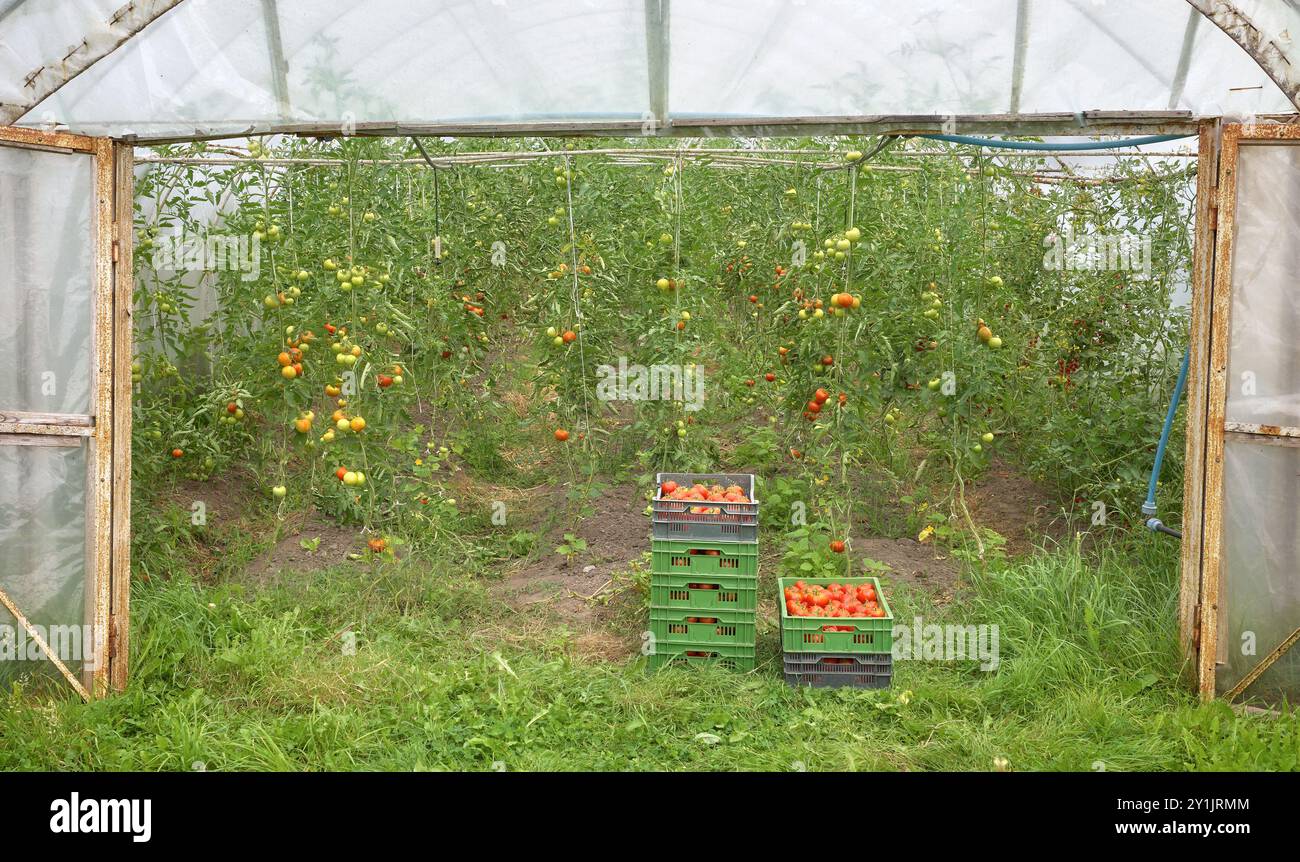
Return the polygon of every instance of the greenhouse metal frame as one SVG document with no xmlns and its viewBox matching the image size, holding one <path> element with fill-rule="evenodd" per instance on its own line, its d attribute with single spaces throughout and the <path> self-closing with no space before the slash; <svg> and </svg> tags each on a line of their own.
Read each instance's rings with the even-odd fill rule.
<svg viewBox="0 0 1300 862">
<path fill-rule="evenodd" d="M 1252 219 L 1265 170 L 1275 180 L 1300 141 L 1300 48 L 1286 34 L 1300 31 L 1300 3 L 1176 0 L 1098 7 L 1074 0 L 982 0 L 959 10 L 936 0 L 898 9 L 836 2 L 745 4 L 679 0 L 607 0 L 521 4 L 461 0 L 424 4 L 243 0 L 219 5 L 193 0 L 79 0 L 53 13 L 30 0 L 0 0 L 0 150 L 88 162 L 89 251 L 88 392 L 82 411 L 45 412 L 0 402 L 0 451 L 81 450 L 85 462 L 83 596 L 94 652 L 76 671 L 45 650 L 62 676 L 86 699 L 125 687 L 127 680 L 129 606 L 133 147 L 140 144 L 264 135 L 684 137 L 947 133 L 1029 135 L 1196 134 L 1198 143 L 1180 608 L 1181 638 L 1201 696 L 1234 698 L 1300 655 L 1300 579 L 1297 481 L 1270 484 L 1267 515 L 1251 510 L 1250 483 L 1300 460 L 1300 374 L 1297 357 L 1249 351 L 1252 336 L 1275 346 L 1300 319 L 1300 301 L 1257 272 L 1235 269 L 1247 255 L 1275 246 Z M 849 39 L 884 29 L 969 27 L 984 16 L 1003 42 L 989 71 L 975 49 L 960 56 L 964 89 L 937 109 L 908 114 L 917 97 L 905 91 L 909 62 L 934 75 L 908 44 L 879 73 L 890 86 L 864 87 L 854 112 L 832 91 L 859 71 L 849 56 L 817 57 L 811 97 L 792 101 L 776 76 L 785 57 L 808 54 L 818 15 L 844 15 Z M 360 65 L 358 113 L 328 109 L 301 66 L 361 14 L 376 17 L 375 38 L 440 22 L 459 23 L 448 51 L 473 53 L 438 60 L 425 44 L 416 72 L 439 68 L 451 79 L 423 102 L 394 110 L 374 94 L 390 84 L 393 67 Z M 541 85 L 521 83 L 494 101 L 483 93 L 528 71 L 527 57 L 512 66 L 520 41 L 583 17 L 618 44 L 565 66 Z M 1071 59 L 1090 64 L 1096 79 L 1065 86 L 1038 62 L 1036 33 L 1049 48 L 1073 43 L 1068 27 L 1042 26 L 1045 11 L 1073 15 L 1093 28 Z M 698 92 L 714 33 L 736 27 L 742 66 L 712 94 Z M 15 241 L 36 200 L 14 205 L 24 168 L 0 160 L 0 241 Z M 1229 655 L 1229 645 L 1242 634 L 1238 607 L 1270 607 L 1276 616 L 1248 661 Z M 1122 63 L 1138 70 L 1131 103 L 1103 110 L 1080 105 L 1118 83 Z M 1280 395 L 1236 396 L 1233 362 L 1253 362 L 1247 372 L 1292 386 Z M 1177 61 L 1162 70 L 1116 28 L 1126 20 Z M 0 603 L 39 644 L 44 642 L 5 577 L 0 577 Z M 435 110 L 450 92 L 468 87 L 484 108 L 472 116 Z M 26 536 L 0 522 L 0 543 L 40 543 L 40 518 L 31 517 Z M 37 488 L 19 489 L 3 511 L 36 505 Z M 14 271 L 9 280 L 59 305 L 54 285 L 21 285 Z M 1232 101 L 1241 91 L 1265 94 L 1246 106 Z M 1260 165 L 1255 153 L 1286 151 Z M 770 109 L 793 101 L 790 116 Z"/>
</svg>

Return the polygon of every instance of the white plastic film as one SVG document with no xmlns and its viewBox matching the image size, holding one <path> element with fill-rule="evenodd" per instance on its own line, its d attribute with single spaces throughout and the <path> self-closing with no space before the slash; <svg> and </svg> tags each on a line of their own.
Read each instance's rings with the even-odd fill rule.
<svg viewBox="0 0 1300 862">
<path fill-rule="evenodd" d="M 24 125 L 55 121 L 89 134 L 159 136 L 262 131 L 287 123 L 320 124 L 621 120 L 641 118 L 651 107 L 645 0 L 445 0 L 423 3 L 393 0 L 185 0 L 22 117 Z M 1205 116 L 1291 111 L 1286 95 L 1242 48 L 1183 0 L 1101 3 L 1090 0 L 1033 0 L 1020 30 L 1017 0 L 916 0 L 902 4 L 856 0 L 672 0 L 668 8 L 668 105 L 672 116 L 822 116 L 1186 110 Z M 77 32 L 99 32 L 105 13 L 102 0 L 61 3 L 58 17 L 29 0 L 0 20 L 0 102 L 22 97 L 24 76 L 78 42 Z M 1235 5 L 1251 16 L 1261 41 L 1291 51 L 1296 14 L 1245 0 Z"/>
<path fill-rule="evenodd" d="M 82 657 L 89 657 L 86 611 L 87 550 L 86 497 L 88 446 L 81 439 L 71 446 L 12 445 L 0 437 L 0 584 L 29 622 L 40 628 L 42 635 L 75 674 L 82 665 Z M 34 646 L 13 617 L 0 605 L 0 639 L 8 639 L 8 648 L 0 642 L 0 682 L 28 672 L 52 673 L 49 662 L 35 657 Z"/>
<path fill-rule="evenodd" d="M 1244 144 L 1240 147 L 1237 167 L 1238 201 L 1233 259 L 1231 327 L 1226 418 L 1232 422 L 1300 427 L 1300 290 L 1296 290 L 1296 273 L 1300 271 L 1300 179 L 1300 145 L 1266 144 Z"/>
<path fill-rule="evenodd" d="M 1220 659 L 1227 662 L 1219 667 L 1215 683 L 1220 694 L 1230 689 L 1300 627 L 1300 447 L 1264 444 L 1230 439 L 1226 442 L 1224 467 L 1223 566 L 1220 606 Z M 1300 700 L 1300 644 L 1296 645 L 1249 686 L 1241 699 L 1279 703 L 1284 697 L 1293 704 Z"/>
<path fill-rule="evenodd" d="M 1231 305 L 1226 420 L 1250 425 L 1300 426 L 1300 295 L 1295 288 L 1295 273 L 1300 266 L 1300 248 L 1293 239 L 1300 234 L 1300 146 L 1275 143 L 1241 143 L 1237 163 L 1237 198 L 1231 282 Z M 1300 627 L 1300 445 L 1300 441 L 1227 434 L 1223 472 L 1223 535 L 1217 687 L 1220 693 L 1230 690 Z M 1300 649 L 1294 647 L 1245 689 L 1243 698 L 1273 702 L 1300 699 Z"/>
<path fill-rule="evenodd" d="M 92 239 L 91 235 L 92 159 L 88 155 L 59 153 L 0 146 L 0 370 L 0 412 L 11 410 L 40 413 L 89 414 L 90 408 L 93 284 Z"/>
</svg>

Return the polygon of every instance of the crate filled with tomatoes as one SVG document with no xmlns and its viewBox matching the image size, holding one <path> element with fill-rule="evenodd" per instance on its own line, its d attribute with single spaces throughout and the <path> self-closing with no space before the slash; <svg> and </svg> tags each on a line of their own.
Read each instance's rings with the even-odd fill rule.
<svg viewBox="0 0 1300 862">
<path fill-rule="evenodd" d="M 657 475 L 657 491 L 652 502 L 653 538 L 663 540 L 701 540 L 719 542 L 756 543 L 759 518 L 759 503 L 754 494 L 754 476 L 747 474 L 690 474 L 662 473 Z"/>
<path fill-rule="evenodd" d="M 785 679 L 793 685 L 887 687 L 892 677 L 893 614 L 877 579 L 872 577 L 855 578 L 780 578 L 780 623 Z"/>
<path fill-rule="evenodd" d="M 736 474 L 659 474 L 653 509 L 650 633 L 653 639 L 650 666 L 654 668 L 677 662 L 692 663 L 712 662 L 742 670 L 754 669 L 758 562 L 758 504 L 754 496 L 754 476 Z"/>
</svg>

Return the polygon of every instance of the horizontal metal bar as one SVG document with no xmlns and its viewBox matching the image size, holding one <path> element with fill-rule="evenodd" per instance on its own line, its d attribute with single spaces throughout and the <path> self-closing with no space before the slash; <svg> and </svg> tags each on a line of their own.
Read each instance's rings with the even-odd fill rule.
<svg viewBox="0 0 1300 862">
<path fill-rule="evenodd" d="M 1300 427 L 1296 427 L 1229 421 L 1224 421 L 1224 430 L 1227 432 L 1276 437 L 1300 438 Z"/>
<path fill-rule="evenodd" d="M 87 426 L 59 425 L 0 422 L 0 434 L 10 434 L 75 437 L 94 437 L 94 428 Z"/>
<path fill-rule="evenodd" d="M 43 434 L 0 432 L 0 446 L 7 445 L 57 447 L 80 447 L 84 438 L 78 436 L 69 436 L 53 434 Z"/>
<path fill-rule="evenodd" d="M 512 120 L 483 119 L 424 123 L 385 121 L 359 123 L 347 127 L 348 135 L 400 137 L 415 136 L 493 137 L 594 136 L 633 137 L 804 136 L 812 134 L 890 134 L 948 132 L 1089 136 L 1196 132 L 1198 118 L 1188 111 L 1089 111 L 1078 113 L 938 115 L 839 115 L 778 117 L 677 115 L 652 126 L 641 119 L 608 118 L 565 121 L 543 118 Z M 322 137 L 345 137 L 343 122 L 290 123 L 255 120 L 229 120 L 239 126 L 222 130 L 197 128 L 189 134 L 143 132 L 117 138 L 123 142 L 143 144 L 225 139 L 274 134 Z M 1293 120 L 1296 115 L 1278 115 Z"/>
<path fill-rule="evenodd" d="M 16 126 L 0 125 L 0 144 L 14 147 L 64 153 L 79 153 L 92 154 L 95 150 L 94 138 L 63 132 L 48 132 L 37 129 Z"/>
<path fill-rule="evenodd" d="M 73 414 L 13 411 L 0 411 L 0 423 L 11 423 L 41 425 L 92 426 L 94 421 L 92 416 L 81 414 Z"/>
</svg>

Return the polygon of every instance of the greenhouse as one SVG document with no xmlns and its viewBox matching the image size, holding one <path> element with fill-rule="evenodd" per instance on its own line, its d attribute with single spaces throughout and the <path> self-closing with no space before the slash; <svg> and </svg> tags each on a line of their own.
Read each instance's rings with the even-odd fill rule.
<svg viewBox="0 0 1300 862">
<path fill-rule="evenodd" d="M 918 697 L 1025 717 L 1041 699 L 1070 716 L 1009 743 L 1028 768 L 1083 769 L 1114 756 L 1127 768 L 1289 768 L 1142 728 L 1175 713 L 1198 737 L 1217 699 L 1254 732 L 1294 736 L 1300 660 L 1300 301 L 1290 279 L 1300 264 L 1300 5 L 1284 0 L 801 2 L 721 0 L 230 0 L 0 0 L 0 351 L 0 614 L 2 768 L 53 768 L 57 741 L 97 729 L 82 702 L 143 690 L 159 712 L 196 696 L 229 732 L 255 725 L 279 743 L 255 754 L 218 739 L 209 757 L 235 769 L 556 767 L 578 689 L 614 717 L 589 728 L 578 769 L 764 769 L 805 756 L 779 731 L 822 686 L 872 690 L 818 703 L 847 729 L 866 702 L 893 716 Z M 617 738 L 694 708 L 693 696 L 732 716 L 709 736 L 765 739 L 748 755 L 705 762 L 649 742 L 623 762 Z M 896 727 L 890 750 L 816 768 L 990 769 L 981 730 L 964 714 L 948 742 Z M 131 738 L 59 769 L 188 768 L 186 746 Z M 343 711 L 359 744 L 347 757 L 274 728 L 323 702 Z M 1089 702 L 1122 714 L 1118 756 L 1074 746 Z M 465 720 L 457 698 L 522 716 L 509 745 L 487 731 L 433 731 Z M 72 701 L 43 739 L 20 743 L 18 724 L 48 701 Z"/>
</svg>

